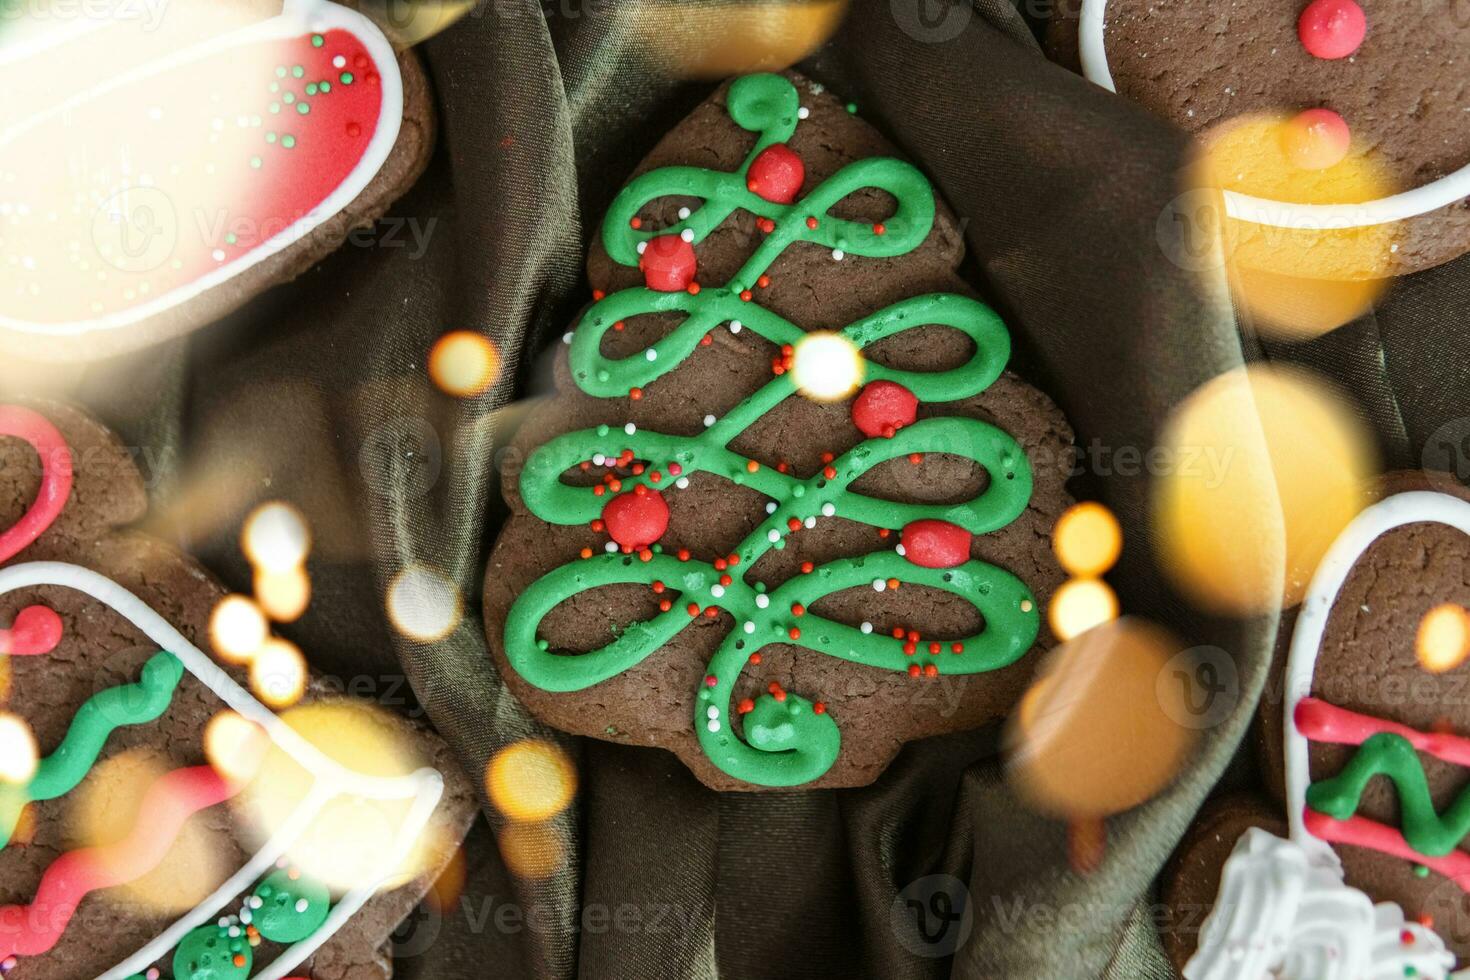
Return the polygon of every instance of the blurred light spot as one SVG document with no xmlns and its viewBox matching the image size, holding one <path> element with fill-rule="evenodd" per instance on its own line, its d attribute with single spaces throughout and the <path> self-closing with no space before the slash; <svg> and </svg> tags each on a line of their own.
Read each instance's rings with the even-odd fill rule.
<svg viewBox="0 0 1470 980">
<path fill-rule="evenodd" d="M 1084 578 L 1070 580 L 1063 584 L 1052 597 L 1048 612 L 1052 632 L 1060 640 L 1069 640 L 1101 624 L 1118 618 L 1119 605 L 1115 592 L 1104 582 L 1097 579 Z"/>
<path fill-rule="evenodd" d="M 801 394 L 814 401 L 828 402 L 846 399 L 861 385 L 864 373 L 864 360 L 856 345 L 840 334 L 823 331 L 809 333 L 794 346 L 792 369 L 793 381 Z"/>
<path fill-rule="evenodd" d="M 150 873 L 119 887 L 114 900 L 157 913 L 179 914 L 199 904 L 223 882 L 233 868 L 226 860 L 235 848 L 222 831 L 223 822 L 192 818 L 185 822 L 158 865 Z M 106 846 L 124 839 L 140 826 L 146 826 L 150 816 L 140 808 L 149 790 L 173 765 L 160 751 L 135 749 L 99 761 L 70 799 L 70 813 L 77 835 L 84 846 Z"/>
<path fill-rule="evenodd" d="M 413 800 L 369 800 L 350 795 L 336 796 L 322 808 L 287 854 L 302 871 L 340 892 L 362 883 L 374 882 L 388 870 L 391 877 L 385 888 L 422 873 L 430 864 L 436 845 L 431 834 L 422 834 L 411 854 L 397 870 L 384 868 L 384 855 L 391 852 Z M 282 720 L 323 753 L 345 767 L 369 776 L 392 777 L 410 774 L 423 765 L 403 724 L 361 701 L 318 701 L 282 712 Z M 288 820 L 310 790 L 314 779 L 288 753 L 273 744 L 266 755 L 256 779 L 242 794 L 242 801 L 260 840 L 272 835 Z"/>
<path fill-rule="evenodd" d="M 311 600 L 311 584 L 309 576 L 304 566 L 298 566 L 287 571 L 275 572 L 257 568 L 254 579 L 254 589 L 257 601 L 274 621 L 285 623 L 294 622 L 304 614 Z"/>
<path fill-rule="evenodd" d="M 37 744 L 29 725 L 21 718 L 11 713 L 0 711 L 0 781 L 21 784 L 27 783 L 34 776 L 39 761 Z"/>
<path fill-rule="evenodd" d="M 298 568 L 305 562 L 311 547 L 311 537 L 305 519 L 295 507 L 282 502 L 271 502 L 257 508 L 246 518 L 241 537 L 243 551 L 256 569 L 279 573 L 291 571 Z"/>
<path fill-rule="evenodd" d="M 1327 548 L 1366 502 L 1364 488 L 1376 468 L 1366 431 L 1333 391 L 1301 370 L 1254 365 L 1214 378 L 1176 407 L 1160 439 L 1165 457 L 1173 462 L 1154 493 L 1156 545 L 1161 562 L 1179 587 L 1204 609 L 1221 614 L 1246 616 L 1297 603 Z"/>
<path fill-rule="evenodd" d="M 204 734 L 204 749 L 206 758 L 216 771 L 232 782 L 247 782 L 254 777 L 270 744 L 268 737 L 263 729 L 232 711 L 226 710 L 218 713 L 207 723 Z"/>
<path fill-rule="evenodd" d="M 456 22 L 475 7 L 477 0 L 357 0 L 354 6 L 377 23 L 398 50 L 412 47 L 435 36 Z"/>
<path fill-rule="evenodd" d="M 613 8 L 629 23 L 636 41 L 634 46 L 662 70 L 682 77 L 719 78 L 758 71 L 779 71 L 808 56 L 834 33 L 847 10 L 847 0 L 817 0 L 813 2 L 764 2 L 745 0 L 703 8 L 694 17 L 684 4 L 662 0 L 636 0 Z"/>
<path fill-rule="evenodd" d="M 561 868 L 566 856 L 566 848 L 561 836 L 554 826 L 544 823 L 511 823 L 499 833 L 500 852 L 508 869 L 518 877 L 532 879 L 549 877 Z"/>
<path fill-rule="evenodd" d="M 386 600 L 387 614 L 394 627 L 408 637 L 421 642 L 434 642 L 449 634 L 458 624 L 462 616 L 463 602 L 457 586 L 439 570 L 420 564 L 412 564 L 401 573 L 389 584 Z"/>
<path fill-rule="evenodd" d="M 487 770 L 487 790 L 493 804 L 511 820 L 531 822 L 546 820 L 562 811 L 570 802 L 576 792 L 576 771 L 570 760 L 557 745 L 544 741 L 522 741 L 500 750 L 492 759 Z"/>
<path fill-rule="evenodd" d="M 481 394 L 492 386 L 499 372 L 500 356 L 493 343 L 487 338 L 477 333 L 461 330 L 445 334 L 433 345 L 428 360 L 428 368 L 431 379 L 445 393 L 458 397 L 470 397 Z"/>
<path fill-rule="evenodd" d="M 467 880 L 467 861 L 463 848 L 454 843 L 452 854 L 426 895 L 424 900 L 442 914 L 448 913 L 457 908 Z"/>
<path fill-rule="evenodd" d="M 1292 215 L 1288 228 L 1229 218 L 1223 224 L 1225 253 L 1232 265 L 1231 284 L 1237 300 L 1261 331 L 1300 340 L 1335 328 L 1365 312 L 1385 288 L 1402 231 L 1400 222 L 1347 228 Z M 1301 147 L 1299 126 L 1286 114 L 1242 116 L 1222 124 L 1203 136 L 1203 151 L 1191 178 L 1197 188 L 1233 191 L 1256 198 L 1290 204 L 1357 204 L 1393 195 L 1397 189 L 1373 162 L 1364 145 L 1329 166 L 1303 167 L 1293 156 Z M 1311 162 L 1324 163 L 1327 159 L 1314 157 Z"/>
<path fill-rule="evenodd" d="M 1127 618 L 1100 625 L 1052 651 L 1042 663 L 1038 679 L 1022 700 L 1008 730 L 1009 772 L 1022 796 L 1041 811 L 1068 820 L 1097 820 L 1133 807 L 1155 795 L 1173 778 L 1193 744 L 1196 732 L 1175 722 L 1170 715 L 1188 716 L 1182 705 L 1164 704 L 1156 690 L 1158 674 L 1181 646 L 1164 630 L 1142 620 Z"/>
<path fill-rule="evenodd" d="M 1456 603 L 1444 603 L 1433 608 L 1422 619 L 1417 630 L 1416 649 L 1419 662 L 1424 669 L 1433 673 L 1445 672 L 1461 665 L 1470 654 L 1470 612 Z"/>
<path fill-rule="evenodd" d="M 1070 821 L 1068 825 L 1068 846 L 1069 862 L 1073 870 L 1080 874 L 1089 874 L 1097 870 L 1101 865 L 1106 853 L 1107 829 L 1104 820 L 1083 818 Z"/>
<path fill-rule="evenodd" d="M 250 665 L 250 679 L 252 688 L 261 701 L 273 708 L 289 707 L 299 701 L 305 691 L 308 678 L 307 666 L 301 651 L 287 640 L 272 638 L 258 650 Z"/>
<path fill-rule="evenodd" d="M 1071 507 L 1059 519 L 1053 532 L 1053 546 L 1062 566 L 1070 575 L 1082 577 L 1097 577 L 1111 569 L 1120 555 L 1122 544 L 1122 534 L 1118 521 L 1108 508 L 1098 502 L 1082 502 Z"/>
<path fill-rule="evenodd" d="M 269 638 L 269 626 L 264 614 L 254 602 L 242 595 L 229 595 L 219 601 L 212 612 L 210 622 L 210 635 L 213 648 L 221 658 L 234 663 L 247 663 Z"/>
</svg>

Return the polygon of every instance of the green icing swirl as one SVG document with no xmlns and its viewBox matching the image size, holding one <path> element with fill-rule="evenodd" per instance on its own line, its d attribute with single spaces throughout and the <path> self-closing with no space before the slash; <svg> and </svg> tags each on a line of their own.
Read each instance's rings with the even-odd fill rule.
<svg viewBox="0 0 1470 980">
<path fill-rule="evenodd" d="M 1340 821 L 1354 816 L 1368 782 L 1375 776 L 1386 775 L 1395 786 L 1401 815 L 1401 827 L 1405 839 L 1414 850 L 1428 857 L 1440 857 L 1451 853 L 1470 832 L 1470 788 L 1460 793 L 1442 817 L 1436 812 L 1422 764 L 1412 744 L 1400 735 L 1383 731 L 1366 739 L 1347 766 L 1334 777 L 1313 784 L 1307 789 L 1306 800 L 1311 808 Z"/>
<path fill-rule="evenodd" d="M 818 778 L 832 766 L 841 745 L 838 725 L 805 698 L 784 692 L 761 695 L 742 719 L 743 740 L 734 734 L 728 712 L 736 682 L 751 655 L 776 642 L 886 670 L 903 671 L 921 659 L 903 653 L 903 641 L 793 610 L 839 591 L 894 579 L 941 589 L 971 602 L 985 618 L 982 633 L 962 639 L 964 653 L 929 660 L 941 675 L 973 674 L 1002 668 L 1022 657 L 1040 629 L 1037 604 L 1024 583 L 1006 571 L 973 560 L 951 569 L 920 568 L 893 552 L 838 559 L 788 581 L 770 593 L 740 577 L 772 548 L 784 549 L 790 522 L 831 515 L 894 531 L 924 517 L 945 520 L 980 535 L 1006 526 L 1025 510 L 1033 487 L 1030 465 L 1017 441 L 995 426 L 966 417 L 928 418 L 901 429 L 891 438 L 865 440 L 831 463 L 832 474 L 803 479 L 761 466 L 727 448 L 741 433 L 797 390 L 789 372 L 773 379 L 696 437 L 595 427 L 554 438 L 530 456 L 519 480 L 530 512 L 552 524 L 576 525 L 598 518 L 608 498 L 562 482 L 564 472 L 600 452 L 616 457 L 623 448 L 649 463 L 643 475 L 622 478 L 624 492 L 641 484 L 658 489 L 651 475 L 677 463 L 682 477 L 705 472 L 755 489 L 775 503 L 775 510 L 734 549 L 740 560 L 724 586 L 714 565 L 657 554 L 648 559 L 605 553 L 551 570 L 519 595 L 506 620 L 507 659 L 527 681 L 550 692 L 580 691 L 637 665 L 691 623 L 686 604 L 723 609 L 738 621 L 714 655 L 697 698 L 695 730 L 703 751 L 720 770 L 754 785 L 795 786 Z M 790 138 L 797 121 L 798 95 L 789 81 L 773 74 L 739 78 L 729 90 L 729 114 L 741 127 L 758 133 L 757 144 L 738 172 L 724 173 L 689 167 L 664 168 L 638 177 L 618 195 L 603 226 L 604 245 L 616 262 L 637 264 L 637 244 L 655 234 L 634 230 L 629 222 L 648 201 L 671 195 L 699 196 L 705 203 L 662 235 L 690 230 L 699 242 L 738 208 L 771 218 L 777 226 L 725 287 L 705 285 L 696 293 L 631 288 L 606 297 L 589 308 L 573 333 L 569 364 L 578 387 L 596 397 L 623 397 L 678 368 L 712 328 L 735 321 L 777 345 L 796 344 L 806 335 L 797 325 L 740 296 L 791 242 L 807 241 L 873 258 L 905 254 L 926 239 L 934 219 L 933 191 L 917 169 L 894 159 L 870 159 L 849 165 L 792 205 L 773 204 L 747 190 L 744 173 L 761 149 Z M 943 372 L 906 372 L 863 359 L 864 381 L 887 380 L 902 384 L 925 402 L 951 402 L 978 394 L 995 381 L 1010 357 L 1010 339 L 998 316 L 983 304 L 958 295 L 932 294 L 899 301 L 840 330 L 860 350 L 905 330 L 936 323 L 962 331 L 974 341 L 975 353 L 965 365 Z M 612 584 L 658 582 L 681 594 L 678 604 L 647 621 L 630 624 L 603 648 L 577 656 L 555 654 L 535 635 L 543 618 L 560 603 L 584 591 Z M 911 453 L 943 452 L 969 458 L 984 467 L 991 479 L 979 497 L 957 504 L 899 503 L 867 497 L 848 488 L 872 467 Z M 601 354 L 603 336 L 618 321 L 649 313 L 682 313 L 683 322 L 648 351 L 615 361 Z M 826 212 L 842 198 L 867 186 L 885 190 L 899 202 L 882 235 L 871 226 L 833 218 Z"/>
<path fill-rule="evenodd" d="M 145 664 L 138 682 L 101 691 L 83 704 L 76 714 L 60 746 L 40 763 L 33 778 L 24 786 L 0 785 L 0 849 L 8 843 L 23 809 L 29 802 L 50 800 L 66 794 L 76 787 L 95 763 L 108 738 L 119 727 L 146 723 L 157 719 L 166 709 L 183 674 L 182 662 L 170 652 L 159 652 Z"/>
</svg>

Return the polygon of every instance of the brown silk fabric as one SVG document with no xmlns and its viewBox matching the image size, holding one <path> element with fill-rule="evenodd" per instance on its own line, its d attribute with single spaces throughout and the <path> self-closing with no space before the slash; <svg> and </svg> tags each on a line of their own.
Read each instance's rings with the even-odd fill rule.
<svg viewBox="0 0 1470 980">
<path fill-rule="evenodd" d="M 1259 345 L 1236 319 L 1217 276 L 1187 272 L 1165 254 L 1160 218 L 1177 191 L 1186 142 L 1160 121 L 1044 59 L 1027 18 L 1002 0 L 856 0 L 839 35 L 798 68 L 850 100 L 927 172 L 963 223 L 970 254 L 964 273 L 1007 320 L 1016 344 L 1015 367 L 1063 407 L 1085 452 L 1074 495 L 1105 500 L 1121 517 L 1129 543 L 1115 576 L 1125 609 L 1170 623 L 1193 642 L 1223 648 L 1237 666 L 1240 700 L 1164 795 L 1110 822 L 1106 862 L 1090 877 L 1069 871 L 1064 829 L 1019 805 L 1003 778 L 995 730 L 911 743 L 877 784 L 859 790 L 719 795 L 702 788 L 668 752 L 562 738 L 539 728 L 505 691 L 486 652 L 476 606 L 487 552 L 502 515 L 496 468 L 522 398 L 547 388 L 547 350 L 587 298 L 582 261 L 604 208 L 646 150 L 709 92 L 710 84 L 667 79 L 611 3 L 489 1 L 423 48 L 443 126 L 432 167 L 384 221 L 303 276 L 183 343 L 88 371 L 73 393 L 152 454 L 158 518 L 237 590 L 251 587 L 236 535 L 250 504 L 277 496 L 303 506 L 317 535 L 312 612 L 285 632 L 360 695 L 425 711 L 476 775 L 497 748 L 530 735 L 560 739 L 580 766 L 580 797 L 558 823 L 568 853 L 559 873 L 532 883 L 509 875 L 495 845 L 503 823 L 492 807 L 469 839 L 464 897 L 403 929 L 396 962 L 400 978 L 933 977 L 1014 978 L 1168 978 L 1151 904 L 1153 880 L 1212 786 L 1256 778 L 1236 757 L 1264 682 L 1277 621 L 1226 624 L 1197 617 L 1162 582 L 1147 543 L 1148 475 L 1104 460 L 1150 447 L 1169 408 L 1202 382 L 1251 358 L 1295 359 L 1337 378 L 1378 431 L 1390 467 L 1416 466 L 1460 426 L 1470 382 L 1460 322 L 1470 291 L 1465 260 L 1400 281 L 1374 314 L 1305 346 Z M 383 588 L 411 561 L 432 563 L 459 582 L 467 612 L 456 632 L 431 646 L 397 638 L 384 616 Z M 493 391 L 456 403 L 427 385 L 424 354 L 446 328 L 482 331 L 499 346 L 504 369 Z M 914 953 L 915 908 L 927 909 L 936 954 L 959 935 L 934 887 L 968 897 L 971 928 L 953 956 Z M 688 25 L 713 17 L 711 5 L 681 3 Z"/>
</svg>

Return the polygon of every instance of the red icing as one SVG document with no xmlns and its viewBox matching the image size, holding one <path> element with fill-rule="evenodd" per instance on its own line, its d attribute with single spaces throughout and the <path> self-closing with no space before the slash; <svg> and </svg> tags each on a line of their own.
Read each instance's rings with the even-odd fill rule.
<svg viewBox="0 0 1470 980">
<path fill-rule="evenodd" d="M 56 612 L 44 606 L 34 605 L 19 611 L 10 629 L 0 629 L 0 655 L 30 656 L 50 653 L 60 642 L 63 632 L 63 624 Z"/>
<path fill-rule="evenodd" d="M 633 550 L 645 548 L 659 540 L 667 528 L 670 509 L 660 493 L 640 484 L 635 490 L 615 496 L 604 506 L 602 517 L 609 535 L 623 548 Z"/>
<path fill-rule="evenodd" d="M 677 292 L 687 289 L 693 282 L 697 267 L 693 246 L 678 235 L 662 235 L 649 240 L 639 260 L 639 267 L 643 274 L 648 288 L 663 292 Z"/>
<path fill-rule="evenodd" d="M 46 869 L 31 906 L 0 906 L 0 957 L 38 955 L 53 948 L 83 900 L 91 892 L 137 880 L 155 868 L 168 853 L 184 823 L 196 813 L 232 798 L 245 784 L 229 782 L 208 765 L 171 771 L 158 779 L 147 792 L 140 809 L 140 820 L 129 836 L 113 844 L 65 853 Z"/>
<path fill-rule="evenodd" d="M 915 421 L 918 403 L 916 396 L 904 386 L 891 381 L 879 380 L 867 384 L 853 402 L 851 413 L 854 424 L 868 437 L 892 437 L 897 430 Z"/>
<path fill-rule="evenodd" d="M 752 162 L 747 172 L 747 185 L 749 190 L 764 199 L 775 203 L 788 204 L 793 202 L 803 183 L 805 174 L 804 165 L 800 157 L 785 144 L 778 143 L 764 149 Z"/>
<path fill-rule="evenodd" d="M 901 538 L 905 558 L 914 564 L 925 568 L 952 568 L 968 560 L 973 536 L 970 532 L 950 522 L 934 519 L 922 519 L 910 523 L 903 528 Z"/>
<path fill-rule="evenodd" d="M 1294 710 L 1294 720 L 1299 731 L 1309 740 L 1336 744 L 1359 745 L 1375 734 L 1392 733 L 1402 737 L 1418 750 L 1459 766 L 1470 767 L 1470 739 L 1449 733 L 1424 733 L 1401 724 L 1350 711 L 1316 698 L 1302 698 Z"/>
<path fill-rule="evenodd" d="M 33 410 L 13 405 L 0 405 L 0 435 L 20 438 L 29 443 L 39 456 L 42 473 L 41 484 L 35 500 L 25 514 L 11 527 L 0 534 L 0 563 L 9 560 L 36 540 L 59 516 L 70 494 L 73 477 L 71 453 L 65 439 L 51 422 Z"/>
<path fill-rule="evenodd" d="M 346 30 L 325 31 L 322 47 L 313 46 L 311 33 L 284 40 L 253 41 L 164 71 L 87 100 L 26 132 L 25 145 L 48 148 L 41 153 L 10 155 L 7 166 L 20 166 L 17 187 L 49 188 L 47 198 L 25 201 L 30 211 L 6 235 L 26 244 L 30 265 L 0 268 L 0 315 L 37 323 L 74 323 L 140 306 L 236 262 L 310 215 L 356 170 L 378 128 L 384 94 L 372 62 L 361 39 Z M 70 219 L 61 202 L 72 197 L 104 200 Z M 58 212 L 73 225 L 59 229 L 46 216 Z M 306 85 L 330 84 L 330 90 L 307 94 Z M 352 84 L 341 81 L 345 71 L 353 72 Z M 338 55 L 346 59 L 342 69 L 332 63 Z M 126 184 L 117 175 L 136 175 Z"/>
<path fill-rule="evenodd" d="M 1361 7 L 1353 0 L 1314 0 L 1304 10 L 1298 21 L 1298 34 L 1303 47 L 1314 57 L 1327 60 L 1339 59 L 1352 55 L 1362 43 L 1366 34 L 1366 17 Z"/>
<path fill-rule="evenodd" d="M 1291 163 L 1300 169 L 1321 170 L 1334 166 L 1346 157 L 1350 149 L 1351 135 L 1348 125 L 1341 115 L 1327 108 L 1315 108 L 1300 113 L 1286 124 L 1283 135 L 1283 147 Z"/>
<path fill-rule="evenodd" d="M 1451 879 L 1463 889 L 1470 892 L 1470 854 L 1457 849 L 1441 857 L 1431 857 L 1414 850 L 1399 831 L 1381 823 L 1357 816 L 1340 821 L 1307 807 L 1304 812 L 1304 827 L 1308 832 L 1325 841 L 1372 849 L 1401 859 L 1423 865 Z"/>
</svg>

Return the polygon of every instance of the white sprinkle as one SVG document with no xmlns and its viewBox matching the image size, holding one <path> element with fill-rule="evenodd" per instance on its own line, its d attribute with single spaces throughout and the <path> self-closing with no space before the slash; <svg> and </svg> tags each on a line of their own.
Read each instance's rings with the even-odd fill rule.
<svg viewBox="0 0 1470 980">
<path fill-rule="evenodd" d="M 873 625 L 869 621 L 865 621 L 860 624 L 860 631 L 865 634 L 871 634 L 873 631 Z"/>
<path fill-rule="evenodd" d="M 678 489 L 686 489 L 689 485 L 689 480 L 685 477 L 681 477 L 676 480 L 675 485 Z"/>
<path fill-rule="evenodd" d="M 882 592 L 886 590 L 887 586 L 886 579 L 878 578 L 873 581 L 872 586 L 876 592 Z"/>
<path fill-rule="evenodd" d="M 716 423 L 716 417 L 712 414 L 706 414 L 703 419 L 703 423 L 706 428 L 711 427 Z"/>
<path fill-rule="evenodd" d="M 718 720 L 710 720 L 707 724 L 707 729 L 712 733 L 716 733 L 720 731 L 721 725 Z"/>
<path fill-rule="evenodd" d="M 572 331 L 569 331 L 564 334 L 562 339 L 564 343 L 570 345 L 573 341 L 574 335 Z"/>
<path fill-rule="evenodd" d="M 307 899 L 301 897 L 295 904 L 295 910 L 299 913 L 305 913 L 309 907 L 309 903 Z"/>
<path fill-rule="evenodd" d="M 723 597 L 725 593 L 725 588 L 717 583 L 716 585 L 712 586 L 710 592 L 713 597 L 718 598 Z"/>
<path fill-rule="evenodd" d="M 242 933 L 242 931 L 238 925 L 231 925 L 228 930 L 228 934 L 230 938 L 238 938 Z M 304 911 L 304 909 L 298 909 L 298 911 Z"/>
<path fill-rule="evenodd" d="M 627 435 L 632 435 L 636 433 L 637 429 L 636 425 L 632 422 L 627 422 L 624 427 L 624 430 Z"/>
<path fill-rule="evenodd" d="M 600 466 L 605 464 L 607 457 L 601 453 L 596 453 L 592 458 L 593 465 Z"/>
<path fill-rule="evenodd" d="M 845 252 L 841 249 L 834 249 L 832 252 L 832 258 L 837 261 L 842 261 L 845 257 Z"/>
<path fill-rule="evenodd" d="M 332 63 L 337 68 L 342 68 L 346 66 L 347 62 L 346 58 L 342 55 L 335 56 Z"/>
<path fill-rule="evenodd" d="M 822 504 L 821 513 L 825 516 L 830 517 L 835 515 L 836 511 L 835 505 L 830 502 Z"/>
<path fill-rule="evenodd" d="M 803 106 L 798 109 L 797 114 L 798 118 L 803 120 L 808 118 L 810 114 L 810 111 L 808 107 Z"/>
<path fill-rule="evenodd" d="M 646 251 L 648 244 L 646 241 L 640 241 L 636 246 L 637 253 L 641 255 Z"/>
<path fill-rule="evenodd" d="M 258 896 L 251 896 L 247 903 L 252 909 L 260 909 L 263 905 L 263 899 Z"/>
<path fill-rule="evenodd" d="M 681 239 L 687 243 L 692 243 L 694 236 L 693 230 L 685 229 L 680 234 Z"/>
<path fill-rule="evenodd" d="M 679 207 L 677 214 L 679 219 L 684 220 L 690 217 L 692 211 L 687 207 Z"/>
<path fill-rule="evenodd" d="M 222 262 L 225 258 L 225 252 L 220 249 L 215 249 L 212 253 L 212 258 L 217 262 Z"/>
<path fill-rule="evenodd" d="M 610 541 L 605 544 L 604 548 L 607 553 L 615 553 L 618 549 L 616 542 Z"/>
<path fill-rule="evenodd" d="M 740 320 L 732 320 L 729 325 L 730 332 L 733 334 L 737 334 L 741 332 L 743 325 Z"/>
<path fill-rule="evenodd" d="M 777 504 L 773 501 L 768 501 L 765 508 L 768 514 L 773 514 L 777 509 Z"/>
<path fill-rule="evenodd" d="M 905 555 L 906 553 L 904 546 L 900 543 L 895 547 L 895 551 L 901 556 Z"/>
<path fill-rule="evenodd" d="M 814 516 L 808 516 L 803 522 L 804 527 L 810 529 L 815 527 L 816 519 Z"/>
<path fill-rule="evenodd" d="M 218 926 L 220 929 L 224 929 L 228 928 L 229 924 L 228 917 L 221 917 L 218 921 Z"/>
<path fill-rule="evenodd" d="M 710 719 L 715 719 L 719 717 L 720 712 L 718 707 L 712 705 L 707 708 L 707 717 Z"/>
<path fill-rule="evenodd" d="M 779 531 L 775 529 L 771 529 L 768 533 L 768 540 L 774 543 L 780 540 L 780 535 Z"/>
<path fill-rule="evenodd" d="M 752 621 L 746 621 L 743 626 L 744 632 L 748 634 L 753 634 L 755 631 L 755 623 Z"/>
<path fill-rule="evenodd" d="M 253 916 L 249 908 L 247 907 L 241 909 L 239 916 L 240 921 L 242 924 L 249 925 L 253 920 Z"/>
<path fill-rule="evenodd" d="M 657 359 L 657 351 L 653 348 L 648 348 L 645 352 L 645 356 L 648 361 L 652 362 Z"/>
<path fill-rule="evenodd" d="M 769 596 L 763 593 L 757 593 L 755 600 L 757 607 L 763 609 L 768 607 L 770 602 Z"/>
</svg>

